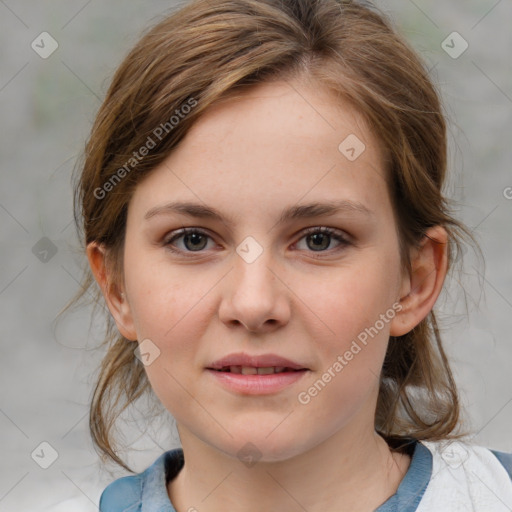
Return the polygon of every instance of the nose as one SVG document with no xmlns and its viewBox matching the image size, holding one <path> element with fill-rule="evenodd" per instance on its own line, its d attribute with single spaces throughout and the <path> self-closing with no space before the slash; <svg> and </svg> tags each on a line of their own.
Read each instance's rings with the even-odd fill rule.
<svg viewBox="0 0 512 512">
<path fill-rule="evenodd" d="M 222 322 L 229 326 L 241 325 L 248 331 L 254 333 L 270 332 L 287 324 L 290 316 L 289 291 L 279 275 L 279 270 L 272 258 L 271 250 L 265 250 L 256 260 L 249 263 L 236 253 L 234 257 L 234 268 L 226 277 L 222 294 L 222 298 L 219 308 L 219 316 Z"/>
</svg>

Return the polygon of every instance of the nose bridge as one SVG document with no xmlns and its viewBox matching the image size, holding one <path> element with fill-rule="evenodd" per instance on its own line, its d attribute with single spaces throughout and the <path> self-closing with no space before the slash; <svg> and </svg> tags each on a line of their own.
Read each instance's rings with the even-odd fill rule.
<svg viewBox="0 0 512 512">
<path fill-rule="evenodd" d="M 247 237 L 236 248 L 237 253 L 234 257 L 234 268 L 222 301 L 220 315 L 223 321 L 243 324 L 249 331 L 255 331 L 269 324 L 281 323 L 286 322 L 289 309 L 284 294 L 286 289 L 274 273 L 275 263 L 275 257 L 270 249 L 265 248 L 254 237 Z"/>
<path fill-rule="evenodd" d="M 266 247 L 252 236 L 247 236 L 236 248 L 237 257 L 235 259 L 235 277 L 234 281 L 237 288 L 243 288 L 248 287 L 254 291 L 263 292 L 267 293 L 271 290 L 267 287 L 276 280 L 274 275 L 270 270 L 274 265 L 275 258 L 270 248 Z"/>
</svg>

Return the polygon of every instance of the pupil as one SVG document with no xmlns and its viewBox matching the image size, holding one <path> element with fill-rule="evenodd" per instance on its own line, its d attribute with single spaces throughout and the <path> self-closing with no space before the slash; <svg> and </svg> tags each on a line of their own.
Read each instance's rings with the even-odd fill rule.
<svg viewBox="0 0 512 512">
<path fill-rule="evenodd" d="M 192 245 L 194 245 L 194 243 L 198 242 L 198 239 L 202 239 L 200 238 L 204 236 L 203 235 L 199 233 L 193 233 L 185 235 L 185 243 L 188 248 L 190 248 L 187 243 L 187 241 L 193 240 L 193 244 Z M 204 248 L 204 243 L 203 246 L 198 248 L 200 249 Z"/>
<path fill-rule="evenodd" d="M 323 237 L 325 243 L 326 240 L 327 242 L 327 244 L 324 243 L 322 248 L 320 249 L 324 249 L 328 247 L 329 245 L 328 241 L 329 237 L 329 236 L 323 233 L 317 233 L 309 236 L 311 237 L 309 238 L 313 239 L 316 244 L 319 240 L 318 241 L 318 237 Z"/>
</svg>

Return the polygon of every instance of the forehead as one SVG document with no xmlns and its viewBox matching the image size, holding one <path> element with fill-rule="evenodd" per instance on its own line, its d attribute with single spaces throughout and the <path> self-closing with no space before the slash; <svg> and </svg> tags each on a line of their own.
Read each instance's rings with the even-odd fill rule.
<svg viewBox="0 0 512 512">
<path fill-rule="evenodd" d="M 319 148 L 320 139 L 323 139 L 322 149 L 333 144 L 337 149 L 340 135 L 357 134 L 362 138 L 368 139 L 370 135 L 362 117 L 347 101 L 337 98 L 324 87 L 313 82 L 298 80 L 290 81 L 286 80 L 259 84 L 241 93 L 234 93 L 211 106 L 192 127 L 188 134 L 188 145 L 206 149 L 213 147 L 216 141 L 222 140 L 236 144 L 241 147 L 253 144 L 269 143 L 273 146 L 283 143 L 297 147 L 305 145 L 311 150 Z M 228 149 L 225 143 L 221 148 L 214 148 L 217 155 L 221 149 Z"/>
<path fill-rule="evenodd" d="M 283 207 L 299 202 L 347 199 L 369 205 L 387 207 L 387 191 L 381 156 L 377 142 L 366 126 L 361 115 L 347 103 L 337 99 L 326 90 L 299 82 L 282 81 L 261 84 L 212 106 L 198 119 L 178 146 L 135 190 L 132 209 L 143 210 L 175 199 L 201 202 L 230 213 L 260 215 L 269 215 L 274 204 L 280 213 Z"/>
</svg>

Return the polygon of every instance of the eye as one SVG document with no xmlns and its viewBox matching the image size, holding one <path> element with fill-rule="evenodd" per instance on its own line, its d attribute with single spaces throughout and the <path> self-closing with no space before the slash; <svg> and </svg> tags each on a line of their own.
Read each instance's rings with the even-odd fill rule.
<svg viewBox="0 0 512 512">
<path fill-rule="evenodd" d="M 332 228 L 324 227 L 314 227 L 306 230 L 304 235 L 301 240 L 304 239 L 311 241 L 311 244 L 305 244 L 315 252 L 327 252 L 326 250 L 331 244 L 332 239 L 338 241 L 338 247 L 332 250 L 343 248 L 351 244 L 347 237 L 343 235 L 340 231 Z"/>
<path fill-rule="evenodd" d="M 201 252 L 206 248 L 208 239 L 212 240 L 212 237 L 206 232 L 198 228 L 183 228 L 176 231 L 168 238 L 164 240 L 163 245 L 173 252 L 179 253 L 194 252 Z M 332 238 L 338 242 L 337 250 L 351 244 L 347 237 L 338 230 L 326 227 L 314 227 L 306 230 L 300 240 L 305 239 L 311 241 L 313 244 L 307 244 L 308 248 L 312 248 L 312 252 L 327 252 L 326 250 L 331 244 Z M 181 238 L 184 248 L 175 248 L 175 242 Z"/>
<path fill-rule="evenodd" d="M 204 249 L 206 245 L 205 242 L 208 238 L 212 239 L 206 232 L 197 228 L 184 228 L 174 232 L 173 236 L 167 239 L 162 243 L 173 252 L 199 252 Z M 185 249 L 177 249 L 173 248 L 173 241 L 183 238 Z"/>
</svg>

